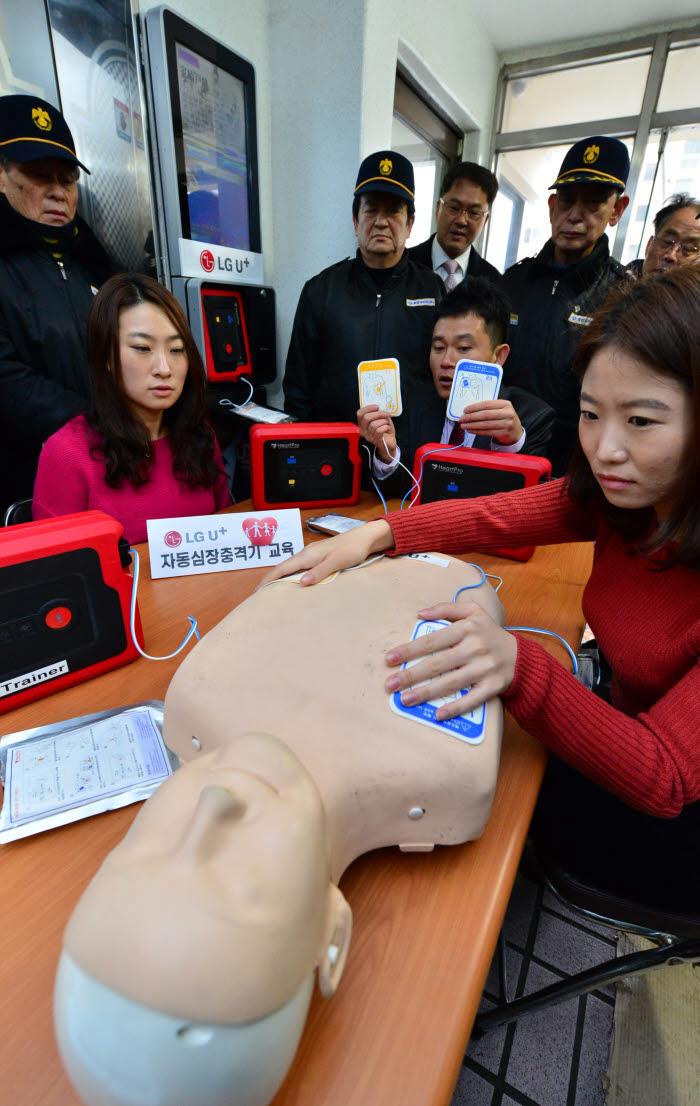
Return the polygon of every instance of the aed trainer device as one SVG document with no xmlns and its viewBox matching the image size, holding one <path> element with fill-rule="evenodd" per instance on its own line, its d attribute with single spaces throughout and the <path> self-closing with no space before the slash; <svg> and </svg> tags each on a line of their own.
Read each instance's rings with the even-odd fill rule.
<svg viewBox="0 0 700 1106">
<path fill-rule="evenodd" d="M 234 381 L 245 375 L 251 376 L 252 370 L 244 309 L 240 292 L 226 287 L 214 288 L 208 287 L 201 290 L 206 375 L 210 381 Z"/>
<path fill-rule="evenodd" d="M 0 528 L 0 714 L 129 662 L 139 655 L 129 632 L 132 578 L 128 570 L 131 559 L 121 524 L 101 511 L 89 511 Z M 143 635 L 137 610 L 135 626 L 139 641 Z"/>
<path fill-rule="evenodd" d="M 361 464 L 359 452 L 360 435 L 358 426 L 352 423 L 296 423 L 289 424 L 257 424 L 251 427 L 249 434 L 251 466 L 252 499 L 255 509 L 351 505 L 359 501 Z"/>
<path fill-rule="evenodd" d="M 437 442 L 422 445 L 415 453 L 413 478 L 420 483 L 420 494 L 415 503 L 427 503 L 439 500 L 473 498 L 528 487 L 549 479 L 552 464 L 545 458 L 536 456 L 460 447 L 447 450 Z M 494 551 L 497 555 L 525 562 L 532 556 L 535 546 L 514 548 L 505 548 Z"/>
</svg>

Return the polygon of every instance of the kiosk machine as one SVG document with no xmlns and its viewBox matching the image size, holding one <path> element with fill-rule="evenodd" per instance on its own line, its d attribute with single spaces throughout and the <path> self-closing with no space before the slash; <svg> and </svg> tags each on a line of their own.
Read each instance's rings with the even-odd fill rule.
<svg viewBox="0 0 700 1106">
<path fill-rule="evenodd" d="M 156 198 L 156 248 L 159 272 L 185 309 L 211 384 L 229 384 L 229 389 L 216 389 L 223 395 L 230 390 L 239 402 L 249 391 L 234 384 L 244 376 L 256 389 L 273 382 L 276 370 L 274 290 L 264 285 L 260 227 L 256 125 L 255 70 L 247 61 L 164 6 L 148 11 L 141 27 L 149 116 L 153 185 Z"/>
</svg>

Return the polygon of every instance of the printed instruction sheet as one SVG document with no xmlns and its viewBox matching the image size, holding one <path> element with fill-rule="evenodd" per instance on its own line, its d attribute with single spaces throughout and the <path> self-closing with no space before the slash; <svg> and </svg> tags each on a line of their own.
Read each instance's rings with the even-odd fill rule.
<svg viewBox="0 0 700 1106">
<path fill-rule="evenodd" d="M 54 735 L 30 738 L 9 746 L 6 757 L 3 806 L 0 815 L 0 830 L 50 818 L 70 809 L 89 804 L 93 809 L 96 802 L 102 810 L 111 808 L 110 797 L 139 789 L 128 802 L 144 797 L 141 789 L 156 786 L 172 773 L 171 761 L 161 736 L 153 709 L 145 706 L 123 711 Z"/>
</svg>

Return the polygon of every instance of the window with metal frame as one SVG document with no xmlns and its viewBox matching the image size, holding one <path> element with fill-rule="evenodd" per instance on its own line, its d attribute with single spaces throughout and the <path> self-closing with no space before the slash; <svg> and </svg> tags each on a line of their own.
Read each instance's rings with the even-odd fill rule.
<svg viewBox="0 0 700 1106">
<path fill-rule="evenodd" d="M 608 134 L 626 142 L 632 159 L 627 191 L 632 199 L 617 228 L 608 231 L 613 256 L 625 263 L 642 254 L 653 225 L 653 216 L 675 192 L 686 191 L 697 195 L 700 178 L 700 85 L 696 78 L 700 61 L 700 24 L 689 28 L 645 36 L 620 43 L 504 66 L 500 78 L 494 120 L 492 163 L 501 185 L 488 230 L 486 257 L 501 268 L 540 251 L 549 236 L 547 194 L 567 148 L 578 139 L 595 134 Z"/>
<path fill-rule="evenodd" d="M 442 180 L 446 172 L 459 158 L 461 150 L 461 138 L 454 126 L 411 86 L 403 76 L 396 73 L 391 148 L 409 158 L 414 167 L 416 187 L 416 217 L 409 244 L 416 245 L 426 239 L 431 233 L 433 216 Z"/>
</svg>

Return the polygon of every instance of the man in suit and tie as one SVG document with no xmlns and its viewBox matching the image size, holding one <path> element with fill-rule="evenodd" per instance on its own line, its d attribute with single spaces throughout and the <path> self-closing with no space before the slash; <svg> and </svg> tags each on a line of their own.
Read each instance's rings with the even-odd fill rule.
<svg viewBox="0 0 700 1106">
<path fill-rule="evenodd" d="M 430 358 L 431 383 L 413 389 L 405 405 L 398 433 L 390 416 L 375 405 L 369 405 L 356 412 L 361 434 L 373 447 L 372 474 L 381 481 L 393 477 L 385 489 L 388 495 L 398 494 L 410 485 L 409 475 L 399 462 L 411 471 L 416 449 L 429 442 L 541 456 L 545 454 L 554 419 L 554 411 L 547 403 L 518 387 L 502 388 L 497 399 L 481 401 L 467 406 L 457 422 L 449 418 L 446 409 L 456 365 L 462 359 L 504 365 L 509 352 L 507 339 L 510 309 L 508 301 L 501 290 L 484 277 L 467 277 L 438 307 L 432 338 Z"/>
<path fill-rule="evenodd" d="M 435 212 L 436 232 L 429 239 L 407 251 L 410 260 L 434 270 L 444 281 L 448 291 L 453 289 L 467 276 L 483 276 L 498 282 L 501 274 L 474 249 L 473 243 L 487 223 L 499 186 L 495 175 L 484 167 L 472 162 L 462 162 L 453 167 L 445 176 Z"/>
</svg>

